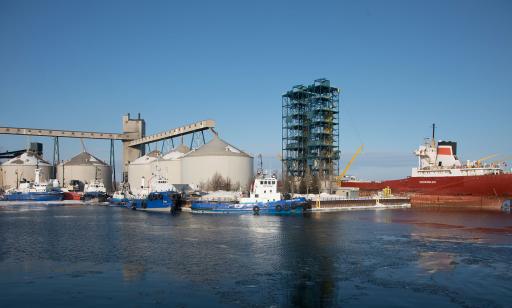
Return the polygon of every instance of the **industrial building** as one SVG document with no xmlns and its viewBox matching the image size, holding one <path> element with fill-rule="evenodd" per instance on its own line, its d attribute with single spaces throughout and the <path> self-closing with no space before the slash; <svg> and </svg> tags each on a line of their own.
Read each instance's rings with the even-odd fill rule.
<svg viewBox="0 0 512 308">
<path fill-rule="evenodd" d="M 95 180 L 101 180 L 106 188 L 107 192 L 113 192 L 112 177 L 112 168 L 107 164 L 98 158 L 87 152 L 84 151 L 67 161 L 59 163 L 57 167 L 57 178 L 63 187 L 69 184 L 72 180 L 76 180 L 84 184 L 90 183 Z"/>
<path fill-rule="evenodd" d="M 141 181 L 144 176 L 145 181 L 149 180 L 154 172 L 154 163 L 162 154 L 156 150 L 151 152 L 136 159 L 128 165 L 128 182 L 132 191 L 137 193 L 141 187 Z"/>
<path fill-rule="evenodd" d="M 180 145 L 170 151 L 163 156 L 161 161 L 159 161 L 159 167 L 161 171 L 165 174 L 169 182 L 173 184 L 187 184 L 182 182 L 182 164 L 181 159 L 186 153 L 190 152 L 190 148 L 184 144 L 180 144 Z"/>
<path fill-rule="evenodd" d="M 140 186 L 143 177 L 148 181 L 154 176 L 158 174 L 166 177 L 171 184 L 187 184 L 193 187 L 203 188 L 217 175 L 221 176 L 225 181 L 231 183 L 230 188 L 248 189 L 253 178 L 253 157 L 219 138 L 214 129 L 216 123 L 212 120 L 206 120 L 186 125 L 163 132 L 145 136 L 145 122 L 140 116 L 133 118 L 128 114 L 122 117 L 123 133 L 114 133 L 30 128 L 0 127 L 0 134 L 7 134 L 52 137 L 54 142 L 53 164 L 41 160 L 39 156 L 29 151 L 17 160 L 9 160 L 2 165 L 2 185 L 15 185 L 19 183 L 21 174 L 28 180 L 32 180 L 35 167 L 38 163 L 46 179 L 57 178 L 64 187 L 74 180 L 78 180 L 84 184 L 96 179 L 101 179 L 109 192 L 113 191 L 115 182 L 114 141 L 118 140 L 122 142 L 123 148 L 123 176 L 122 181 L 128 182 L 132 190 L 136 191 Z M 101 139 L 110 141 L 110 160 L 108 164 L 89 153 L 83 152 L 67 161 L 59 163 L 59 138 Z M 173 149 L 167 153 L 163 154 L 159 151 L 152 151 L 146 155 L 146 146 L 169 140 L 172 144 Z M 190 148 L 182 143 L 185 135 L 191 135 Z M 204 130 L 211 130 L 213 138 L 208 142 L 205 138 Z M 173 139 L 181 137 L 181 144 L 175 147 Z M 203 145 L 191 150 L 193 145 L 199 143 Z M 54 165 L 57 165 L 57 172 L 54 176 Z"/>
<path fill-rule="evenodd" d="M 231 188 L 235 189 L 239 188 L 247 190 L 254 175 L 253 170 L 253 157 L 221 139 L 214 133 L 212 140 L 195 149 L 191 149 L 182 143 L 164 155 L 157 151 L 153 151 L 131 162 L 128 167 L 128 182 L 132 191 L 136 192 L 140 186 L 142 177 L 148 180 L 156 174 L 166 177 L 171 184 L 186 184 L 196 188 L 207 189 L 207 185 L 214 175 L 218 175 L 227 180 L 231 183 Z"/>
<path fill-rule="evenodd" d="M 195 150 L 189 152 L 181 158 L 181 175 L 183 184 L 190 184 L 199 186 L 203 186 L 217 174 L 230 181 L 234 189 L 237 185 L 243 190 L 248 190 L 254 174 L 253 167 L 253 157 L 214 135 L 211 141 L 207 143 Z"/>
<path fill-rule="evenodd" d="M 31 143 L 27 151 L 14 151 L 22 153 L 6 161 L 0 165 L 0 187 L 6 190 L 12 188 L 17 188 L 22 181 L 33 181 L 35 176 L 35 169 L 40 168 L 40 176 L 42 181 L 49 180 L 52 176 L 54 171 L 53 166 L 42 158 L 43 147 L 41 143 Z"/>
<path fill-rule="evenodd" d="M 319 190 L 332 192 L 334 188 L 333 182 L 339 171 L 338 165 L 340 156 L 339 145 L 339 89 L 331 86 L 328 79 L 316 79 L 313 84 L 307 86 L 297 85 L 282 95 L 282 167 L 284 184 L 288 191 L 298 191 L 305 193 L 308 188 L 314 185 L 314 179 L 318 180 Z"/>
</svg>

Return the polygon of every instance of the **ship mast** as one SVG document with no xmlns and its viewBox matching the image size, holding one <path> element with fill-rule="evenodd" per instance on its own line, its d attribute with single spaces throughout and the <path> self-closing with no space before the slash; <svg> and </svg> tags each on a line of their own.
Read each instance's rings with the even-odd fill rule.
<svg viewBox="0 0 512 308">
<path fill-rule="evenodd" d="M 435 145 L 435 123 L 433 123 L 432 126 L 432 147 L 436 146 Z"/>
</svg>

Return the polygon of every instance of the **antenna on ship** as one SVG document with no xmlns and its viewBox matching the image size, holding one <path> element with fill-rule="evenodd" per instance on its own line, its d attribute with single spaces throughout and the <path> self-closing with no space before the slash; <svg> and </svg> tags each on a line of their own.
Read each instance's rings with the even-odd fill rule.
<svg viewBox="0 0 512 308">
<path fill-rule="evenodd" d="M 259 154 L 258 156 L 258 160 L 259 160 L 257 173 L 258 175 L 262 175 L 263 173 L 263 167 L 262 154 Z"/>
<path fill-rule="evenodd" d="M 433 123 L 432 126 L 432 146 L 435 146 L 435 123 Z"/>
</svg>

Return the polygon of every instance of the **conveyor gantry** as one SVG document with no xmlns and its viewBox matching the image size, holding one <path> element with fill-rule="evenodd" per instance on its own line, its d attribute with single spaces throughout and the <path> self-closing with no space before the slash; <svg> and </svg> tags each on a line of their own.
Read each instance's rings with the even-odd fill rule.
<svg viewBox="0 0 512 308">
<path fill-rule="evenodd" d="M 123 142 L 123 163 L 124 171 L 127 171 L 127 167 L 130 162 L 145 154 L 145 145 L 151 143 L 198 132 L 210 129 L 213 130 L 216 124 L 214 120 L 205 120 L 185 125 L 163 132 L 155 134 L 149 136 L 145 136 L 145 122 L 142 118 L 131 119 L 129 114 L 123 117 L 123 133 L 110 133 L 85 131 L 48 129 L 9 127 L 0 127 L 0 134 L 23 135 L 52 137 L 57 139 L 62 137 L 67 138 L 100 139 L 119 140 Z"/>
</svg>

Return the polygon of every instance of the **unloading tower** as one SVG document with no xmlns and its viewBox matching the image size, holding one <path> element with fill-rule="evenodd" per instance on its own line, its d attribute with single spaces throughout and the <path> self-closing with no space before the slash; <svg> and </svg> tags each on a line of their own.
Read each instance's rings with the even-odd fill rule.
<svg viewBox="0 0 512 308">
<path fill-rule="evenodd" d="M 339 89 L 330 86 L 330 81 L 326 79 L 316 79 L 313 84 L 307 86 L 301 85 L 294 86 L 291 90 L 282 95 L 282 158 L 283 178 L 285 182 L 292 186 L 303 181 L 310 176 L 311 179 L 317 178 L 322 186 L 318 189 L 331 190 L 332 182 L 339 172 L 338 163 L 340 155 L 339 148 Z"/>
</svg>

